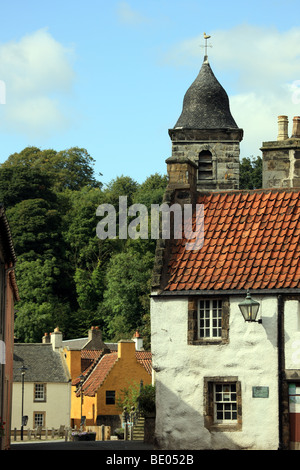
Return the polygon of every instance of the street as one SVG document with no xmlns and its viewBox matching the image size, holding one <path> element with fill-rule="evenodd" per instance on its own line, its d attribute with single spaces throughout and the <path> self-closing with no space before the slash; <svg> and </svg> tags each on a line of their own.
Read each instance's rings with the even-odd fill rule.
<svg viewBox="0 0 300 470">
<path fill-rule="evenodd" d="M 28 441 L 12 443 L 10 450 L 14 451 L 23 450 L 51 450 L 49 451 L 58 450 L 69 450 L 73 451 L 78 450 L 94 450 L 117 451 L 145 451 L 154 450 L 154 445 L 146 444 L 142 441 L 124 441 L 120 440 L 100 441 L 89 441 L 77 442 L 61 440 L 44 440 L 42 441 L 36 441 L 28 442 Z"/>
</svg>

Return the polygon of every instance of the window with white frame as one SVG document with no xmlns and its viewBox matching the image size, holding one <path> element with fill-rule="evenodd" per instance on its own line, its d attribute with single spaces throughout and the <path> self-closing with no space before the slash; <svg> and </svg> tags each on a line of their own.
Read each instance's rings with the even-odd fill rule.
<svg viewBox="0 0 300 470">
<path fill-rule="evenodd" d="M 34 426 L 35 428 L 39 426 L 45 426 L 45 413 L 43 412 L 34 412 Z"/>
<path fill-rule="evenodd" d="M 34 401 L 37 402 L 45 402 L 46 400 L 46 385 L 42 383 L 35 383 L 34 386 Z"/>
<path fill-rule="evenodd" d="M 216 339 L 221 338 L 222 334 L 222 300 L 218 299 L 204 299 L 198 301 L 198 339 L 208 339 L 206 338 Z"/>
<path fill-rule="evenodd" d="M 237 377 L 233 376 L 227 377 L 204 377 L 204 385 L 205 427 L 211 431 L 240 431 L 242 428 L 242 407 L 241 384 Z"/>
<path fill-rule="evenodd" d="M 229 340 L 229 326 L 230 304 L 228 296 L 212 297 L 205 297 L 191 296 L 188 300 L 188 317 L 187 340 L 189 345 L 199 345 L 228 344 Z"/>
<path fill-rule="evenodd" d="M 219 423 L 225 423 L 225 424 L 237 422 L 237 402 L 236 383 L 214 383 L 214 422 Z"/>
</svg>

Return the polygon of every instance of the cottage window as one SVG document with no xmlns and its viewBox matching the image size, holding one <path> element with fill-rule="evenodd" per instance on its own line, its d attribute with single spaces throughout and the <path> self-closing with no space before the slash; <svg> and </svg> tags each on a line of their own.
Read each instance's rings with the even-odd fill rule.
<svg viewBox="0 0 300 470">
<path fill-rule="evenodd" d="M 191 297 L 188 302 L 188 344 L 194 345 L 223 344 L 228 343 L 229 337 L 229 301 L 227 297 L 212 298 L 204 297 L 206 298 Z"/>
<path fill-rule="evenodd" d="M 106 404 L 109 405 L 114 405 L 115 403 L 115 391 L 106 391 Z"/>
<path fill-rule="evenodd" d="M 237 431 L 241 430 L 242 422 L 242 416 L 241 387 L 240 383 L 236 377 L 213 377 L 204 379 L 204 396 L 205 418 L 205 425 L 209 430 L 224 431 Z"/>
<path fill-rule="evenodd" d="M 38 383 L 34 384 L 34 401 L 37 402 L 45 402 L 46 400 L 46 385 L 42 383 Z"/>
<path fill-rule="evenodd" d="M 43 412 L 34 412 L 34 428 L 38 428 L 36 427 L 40 426 L 44 427 L 45 425 L 45 413 Z"/>
<path fill-rule="evenodd" d="M 225 383 L 215 383 L 214 386 L 214 421 L 218 423 L 227 423 L 231 422 L 233 423 L 237 422 L 237 404 L 236 383 L 223 384 Z"/>
<path fill-rule="evenodd" d="M 205 299 L 207 300 L 200 300 L 198 303 L 198 338 L 211 338 L 215 339 L 217 338 L 221 338 L 222 328 L 222 300 L 215 299 L 211 300 Z"/>
</svg>

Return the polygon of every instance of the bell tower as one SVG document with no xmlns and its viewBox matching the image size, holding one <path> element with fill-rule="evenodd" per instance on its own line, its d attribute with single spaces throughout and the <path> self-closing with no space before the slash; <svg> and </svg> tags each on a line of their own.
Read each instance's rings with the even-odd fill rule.
<svg viewBox="0 0 300 470">
<path fill-rule="evenodd" d="M 205 191 L 239 189 L 239 165 L 240 143 L 243 137 L 243 130 L 238 127 L 231 114 L 229 101 L 227 93 L 217 80 L 209 64 L 206 45 L 206 54 L 200 72 L 185 94 L 183 102 L 182 112 L 174 127 L 168 131 L 172 142 L 172 156 L 166 162 L 188 160 L 197 166 L 197 191 Z M 206 41 L 209 36 L 204 35 Z"/>
</svg>

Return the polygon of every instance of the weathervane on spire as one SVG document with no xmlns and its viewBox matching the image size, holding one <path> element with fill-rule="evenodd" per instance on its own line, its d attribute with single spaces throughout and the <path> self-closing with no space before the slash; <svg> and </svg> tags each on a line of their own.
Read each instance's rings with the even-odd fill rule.
<svg viewBox="0 0 300 470">
<path fill-rule="evenodd" d="M 205 44 L 204 46 L 200 45 L 202 46 L 200 47 L 205 47 L 205 58 L 206 60 L 208 56 L 207 51 L 207 47 L 212 47 L 212 45 L 207 43 L 208 39 L 212 37 L 211 36 L 206 34 L 204 31 L 204 33 Z"/>
</svg>

